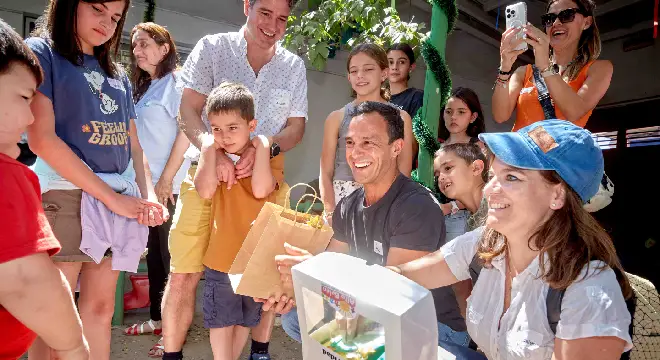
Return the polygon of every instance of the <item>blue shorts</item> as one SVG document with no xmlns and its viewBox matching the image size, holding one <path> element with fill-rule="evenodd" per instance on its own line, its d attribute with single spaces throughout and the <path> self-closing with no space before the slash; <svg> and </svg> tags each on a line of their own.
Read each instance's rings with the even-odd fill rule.
<svg viewBox="0 0 660 360">
<path fill-rule="evenodd" d="M 250 297 L 235 294 L 231 285 L 228 274 L 205 267 L 205 281 L 203 307 L 204 325 L 207 328 L 222 328 L 236 325 L 246 327 L 253 327 L 259 324 L 261 316 L 262 304 L 256 302 Z"/>
</svg>

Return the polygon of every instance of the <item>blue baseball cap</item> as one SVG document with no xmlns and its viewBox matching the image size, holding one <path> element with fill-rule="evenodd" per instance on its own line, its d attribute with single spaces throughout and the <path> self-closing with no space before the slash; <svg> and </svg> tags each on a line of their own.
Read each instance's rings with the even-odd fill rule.
<svg viewBox="0 0 660 360">
<path fill-rule="evenodd" d="M 544 120 L 525 127 L 516 132 L 496 133 L 483 133 L 479 135 L 479 139 L 484 142 L 499 160 L 513 167 L 532 170 L 554 170 L 580 197 L 584 204 L 597 193 L 604 173 L 604 162 L 602 152 L 592 137 L 590 132 L 567 121 L 561 120 Z"/>
</svg>

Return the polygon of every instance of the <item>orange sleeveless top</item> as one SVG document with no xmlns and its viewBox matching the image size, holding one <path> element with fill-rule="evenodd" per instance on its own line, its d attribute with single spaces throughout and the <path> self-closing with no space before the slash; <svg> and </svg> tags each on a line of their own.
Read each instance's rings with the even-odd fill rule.
<svg viewBox="0 0 660 360">
<path fill-rule="evenodd" d="M 543 109 L 538 99 L 538 91 L 534 83 L 532 65 L 527 65 L 522 89 L 517 101 L 517 116 L 512 131 L 516 131 L 524 127 L 545 119 Z M 587 77 L 587 73 L 590 67 L 593 63 L 593 61 L 585 65 L 574 80 L 568 82 L 568 84 L 576 93 L 582 86 Z M 591 110 L 574 123 L 577 125 L 584 128 L 593 110 Z M 559 108 L 555 104 L 555 114 L 558 119 L 566 119 Z"/>
</svg>

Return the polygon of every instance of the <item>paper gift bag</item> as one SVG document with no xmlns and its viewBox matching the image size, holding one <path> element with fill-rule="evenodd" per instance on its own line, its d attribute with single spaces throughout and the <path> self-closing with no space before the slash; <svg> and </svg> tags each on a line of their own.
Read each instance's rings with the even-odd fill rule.
<svg viewBox="0 0 660 360">
<path fill-rule="evenodd" d="M 293 299 L 294 295 L 293 288 L 284 288 L 275 261 L 275 255 L 285 255 L 284 242 L 316 254 L 323 252 L 326 248 L 333 234 L 332 229 L 326 225 L 320 217 L 287 209 L 279 205 L 266 202 L 253 224 L 229 271 L 229 274 L 243 274 L 233 282 L 234 290 L 237 294 L 259 298 L 279 297 L 283 294 Z M 307 196 L 317 196 L 309 194 Z"/>
</svg>

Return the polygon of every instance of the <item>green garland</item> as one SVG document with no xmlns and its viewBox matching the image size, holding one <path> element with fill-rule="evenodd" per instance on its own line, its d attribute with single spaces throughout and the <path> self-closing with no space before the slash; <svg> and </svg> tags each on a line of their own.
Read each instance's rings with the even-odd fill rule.
<svg viewBox="0 0 660 360">
<path fill-rule="evenodd" d="M 448 23 L 448 34 L 451 33 L 454 28 L 456 21 L 458 17 L 458 9 L 455 0 L 428 0 L 432 5 L 437 6 L 444 12 L 447 17 Z"/>
<path fill-rule="evenodd" d="M 426 123 L 421 119 L 422 109 L 420 108 L 417 113 L 413 119 L 413 132 L 417 140 L 418 144 L 429 152 L 429 154 L 433 154 L 440 148 L 440 144 L 437 139 L 433 134 Z"/>
<path fill-rule="evenodd" d="M 154 22 L 155 18 L 155 10 L 156 6 L 155 4 L 155 0 L 147 0 L 146 2 L 146 6 L 143 17 L 143 22 Z"/>
<path fill-rule="evenodd" d="M 452 85 L 450 71 L 443 57 L 431 42 L 429 37 L 421 43 L 421 52 L 427 66 L 431 71 L 435 79 L 440 86 L 439 91 L 441 100 L 441 107 L 444 107 L 451 93 Z M 422 114 L 426 113 L 425 108 L 420 108 L 413 118 L 413 132 L 421 148 L 425 150 L 432 155 L 440 148 L 440 144 L 437 139 L 437 137 L 429 128 L 426 122 L 422 118 Z M 458 9 L 454 0 L 428 0 L 432 6 L 437 6 L 447 17 L 448 26 L 447 31 L 449 34 L 453 29 L 458 17 Z M 411 178 L 419 183 L 423 184 L 416 170 L 411 174 Z M 434 189 L 429 190 L 439 199 L 439 195 Z"/>
<path fill-rule="evenodd" d="M 421 52 L 427 66 L 433 74 L 436 80 L 440 84 L 441 106 L 445 105 L 451 93 L 452 84 L 450 71 L 444 59 L 437 50 L 431 43 L 429 37 L 421 43 Z M 421 117 L 424 108 L 420 108 L 413 118 L 413 132 L 419 144 L 432 155 L 439 149 L 440 145 L 436 138 Z M 447 15 L 448 21 L 448 32 L 452 31 L 454 25 L 458 15 L 458 11 L 454 0 L 429 0 L 433 6 L 438 6 Z"/>
<path fill-rule="evenodd" d="M 449 98 L 451 91 L 452 82 L 451 81 L 451 74 L 447 65 L 444 59 L 430 42 L 430 39 L 427 38 L 421 45 L 422 54 L 425 60 L 426 64 L 431 70 L 435 78 L 440 85 L 441 103 L 444 106 Z"/>
</svg>

